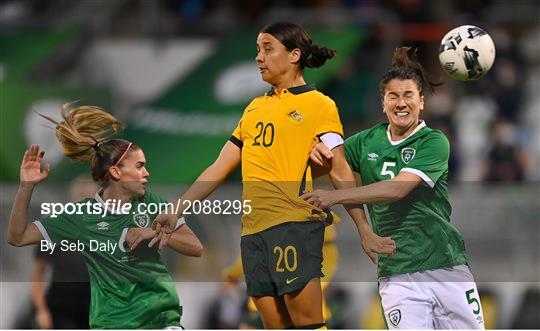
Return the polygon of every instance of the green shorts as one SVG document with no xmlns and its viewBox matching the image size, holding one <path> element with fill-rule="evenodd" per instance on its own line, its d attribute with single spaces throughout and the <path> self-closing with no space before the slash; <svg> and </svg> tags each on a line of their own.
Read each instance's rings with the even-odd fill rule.
<svg viewBox="0 0 540 331">
<path fill-rule="evenodd" d="M 253 297 L 268 296 L 279 296 L 302 289 L 310 280 L 324 276 L 321 270 L 323 257 L 322 253 L 325 225 L 320 221 L 307 221 L 303 222 L 288 222 L 274 226 L 261 232 L 241 237 L 241 253 L 248 295 Z"/>
</svg>

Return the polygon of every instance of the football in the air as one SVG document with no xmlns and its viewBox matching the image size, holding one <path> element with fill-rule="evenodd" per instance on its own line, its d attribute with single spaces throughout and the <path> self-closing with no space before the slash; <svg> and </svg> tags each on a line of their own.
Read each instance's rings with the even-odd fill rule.
<svg viewBox="0 0 540 331">
<path fill-rule="evenodd" d="M 439 47 L 439 59 L 442 66 L 443 70 L 453 78 L 461 81 L 474 80 L 478 79 L 487 73 L 491 68 L 495 58 L 495 47 L 492 39 L 485 31 L 478 27 L 470 25 L 464 25 L 453 29 L 444 36 Z"/>
</svg>

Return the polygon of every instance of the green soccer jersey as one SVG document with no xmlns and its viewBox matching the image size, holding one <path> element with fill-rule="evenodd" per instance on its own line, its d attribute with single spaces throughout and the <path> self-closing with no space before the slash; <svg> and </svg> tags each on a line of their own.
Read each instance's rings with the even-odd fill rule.
<svg viewBox="0 0 540 331">
<path fill-rule="evenodd" d="M 49 216 L 35 222 L 43 237 L 49 244 L 49 248 L 56 250 L 75 250 L 81 252 L 87 263 L 91 286 L 90 328 L 137 329 L 146 328 L 159 329 L 171 326 L 180 326 L 181 309 L 175 287 L 157 248 L 150 248 L 143 242 L 134 251 L 129 251 L 124 245 L 124 239 L 129 228 L 142 227 L 150 227 L 157 214 L 137 213 L 149 206 L 167 202 L 162 198 L 148 191 L 143 197 L 133 200 L 130 212 L 111 214 L 111 209 L 103 216 L 106 203 L 98 192 L 94 198 L 81 201 L 83 214 L 63 213 L 54 218 Z"/>
<path fill-rule="evenodd" d="M 396 243 L 396 254 L 392 256 L 380 255 L 378 265 L 378 276 L 380 277 L 454 266 L 468 263 L 463 240 L 456 228 L 450 224 L 451 207 L 448 200 L 448 176 L 449 142 L 442 132 L 428 128 L 423 121 L 410 136 L 400 141 L 391 142 L 387 124 L 380 124 L 349 137 L 345 142 L 346 157 L 352 169 L 361 175 L 362 184 L 365 185 L 393 178 L 401 171 L 413 173 L 422 178 L 423 182 L 401 200 L 391 203 L 372 204 L 367 206 L 374 231 L 381 236 L 390 236 Z"/>
</svg>

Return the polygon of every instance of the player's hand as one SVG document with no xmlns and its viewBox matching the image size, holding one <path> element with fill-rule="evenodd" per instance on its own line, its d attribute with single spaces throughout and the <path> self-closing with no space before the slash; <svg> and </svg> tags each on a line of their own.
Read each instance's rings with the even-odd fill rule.
<svg viewBox="0 0 540 331">
<path fill-rule="evenodd" d="M 159 249 L 162 250 L 168 244 L 173 232 L 175 231 L 178 220 L 178 216 L 175 214 L 161 214 L 153 221 L 152 228 L 154 232 L 153 237 L 148 246 L 153 247 L 159 241 Z"/>
<path fill-rule="evenodd" d="M 391 256 L 395 254 L 396 250 L 396 246 L 394 241 L 389 237 L 383 237 L 379 236 L 372 231 L 370 231 L 365 234 L 361 235 L 361 240 L 362 248 L 372 261 L 374 263 L 378 263 L 378 254 L 387 254 Z"/>
<path fill-rule="evenodd" d="M 330 208 L 332 206 L 337 202 L 334 197 L 335 191 L 317 189 L 312 192 L 306 192 L 300 197 L 309 203 L 313 205 L 322 209 Z"/>
<path fill-rule="evenodd" d="M 152 225 L 152 228 L 157 236 L 158 232 L 170 233 L 174 232 L 179 217 L 176 214 L 172 213 L 164 213 L 157 216 Z"/>
<path fill-rule="evenodd" d="M 310 153 L 310 159 L 315 163 L 323 167 L 330 167 L 330 164 L 327 162 L 333 158 L 333 154 L 332 151 L 323 143 L 321 142 L 315 145 Z"/>
<path fill-rule="evenodd" d="M 159 239 L 159 250 L 162 251 L 168 244 L 173 234 L 172 232 L 169 232 L 159 228 L 160 227 L 158 224 L 158 229 L 156 230 L 160 231 L 160 235 L 154 237 L 150 243 L 148 247 L 152 247 Z"/>
<path fill-rule="evenodd" d="M 143 241 L 151 239 L 154 237 L 154 232 L 152 229 L 148 228 L 130 228 L 127 233 L 125 239 L 125 244 L 127 244 L 127 248 L 131 251 L 135 250 L 136 247 Z"/>
<path fill-rule="evenodd" d="M 35 144 L 30 146 L 30 148 L 24 154 L 20 169 L 20 180 L 21 184 L 35 185 L 44 180 L 48 176 L 50 165 L 47 163 L 41 171 L 41 166 L 44 156 L 45 152 L 40 150 L 38 145 Z"/>
<path fill-rule="evenodd" d="M 52 316 L 49 310 L 45 308 L 43 309 L 39 309 L 36 313 L 36 320 L 37 326 L 41 329 L 52 329 L 53 327 L 53 321 Z"/>
</svg>

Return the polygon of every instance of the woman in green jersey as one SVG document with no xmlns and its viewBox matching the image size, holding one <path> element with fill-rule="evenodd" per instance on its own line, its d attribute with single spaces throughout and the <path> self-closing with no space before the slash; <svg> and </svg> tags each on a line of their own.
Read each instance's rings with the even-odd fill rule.
<svg viewBox="0 0 540 331">
<path fill-rule="evenodd" d="M 63 212 L 44 217 L 32 223 L 28 223 L 28 208 L 34 188 L 48 176 L 49 164 L 42 167 L 45 152 L 37 145 L 33 145 L 25 152 L 20 169 L 20 183 L 11 212 L 8 229 L 7 239 L 10 244 L 16 246 L 39 244 L 41 249 L 48 252 L 61 251 L 80 251 L 88 266 L 91 288 L 90 327 L 95 328 L 111 328 L 118 329 L 179 327 L 182 312 L 174 284 L 162 260 L 159 250 L 146 244 L 139 244 L 153 237 L 152 222 L 159 212 L 154 210 L 166 205 L 166 200 L 146 189 L 149 175 L 144 154 L 140 147 L 126 140 L 111 138 L 122 130 L 122 125 L 117 119 L 99 108 L 91 106 L 84 106 L 73 109 L 62 108 L 63 122 L 50 121 L 56 124 L 56 135 L 66 156 L 76 160 L 91 163 L 92 178 L 102 187 L 93 198 L 83 200 L 77 204 L 66 205 Z M 179 229 L 171 236 L 167 246 L 180 253 L 192 256 L 201 256 L 203 248 L 198 239 L 181 218 L 176 225 Z M 42 211 L 50 209 L 46 204 L 42 204 Z"/>
<path fill-rule="evenodd" d="M 450 150 L 448 140 L 441 131 L 430 129 L 419 116 L 424 109 L 424 91 L 427 86 L 431 89 L 436 85 L 429 81 L 414 52 L 409 47 L 397 48 L 394 55 L 392 68 L 384 75 L 380 85 L 383 111 L 386 115 L 389 123 L 380 124 L 356 134 L 345 141 L 346 158 L 352 169 L 360 174 L 364 186 L 332 191 L 317 190 L 303 195 L 304 199 L 317 206 L 326 208 L 336 204 L 367 204 L 374 230 L 379 236 L 389 236 L 396 241 L 396 254 L 392 256 L 380 255 L 378 263 L 379 288 L 386 321 L 390 328 L 445 328 L 477 329 L 484 327 L 482 311 L 476 286 L 468 267 L 468 260 L 461 235 L 450 223 L 451 207 L 448 200 L 448 162 Z M 332 152 L 323 144 L 318 144 L 311 153 L 312 160 L 322 165 L 332 159 Z"/>
</svg>

